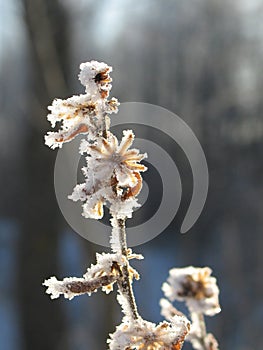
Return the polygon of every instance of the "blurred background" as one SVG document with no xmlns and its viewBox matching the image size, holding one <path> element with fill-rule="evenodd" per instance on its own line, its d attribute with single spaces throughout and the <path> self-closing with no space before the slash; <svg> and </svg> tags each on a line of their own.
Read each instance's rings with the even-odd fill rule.
<svg viewBox="0 0 263 350">
<path fill-rule="evenodd" d="M 263 0 L 143 0 L 139 2 L 115 0 L 88 1 L 58 0 L 0 0 L 0 66 L 1 71 L 0 150 L 0 348 L 4 350 L 59 350 L 106 349 L 106 339 L 121 319 L 120 308 L 115 299 L 115 292 L 108 296 L 99 292 L 90 297 L 82 296 L 71 301 L 61 299 L 51 302 L 41 284 L 48 276 L 81 276 L 95 258 L 95 252 L 105 250 L 81 238 L 69 227 L 59 210 L 54 193 L 53 171 L 56 154 L 44 145 L 43 135 L 51 128 L 46 120 L 47 107 L 55 97 L 64 98 L 83 91 L 77 77 L 80 63 L 93 59 L 105 61 L 114 68 L 112 96 L 118 97 L 120 101 L 140 101 L 162 106 L 177 114 L 188 123 L 197 136 L 206 154 L 210 176 L 209 194 L 203 213 L 192 229 L 185 236 L 178 232 L 190 201 L 192 188 L 191 170 L 183 153 L 175 143 L 164 145 L 176 161 L 183 184 L 183 199 L 177 215 L 166 231 L 153 240 L 133 249 L 145 256 L 145 261 L 134 264 L 141 274 L 141 281 L 133 283 L 141 315 L 148 320 L 157 322 L 161 321 L 159 300 L 162 296 L 161 285 L 167 279 L 169 268 L 190 265 L 211 266 L 220 286 L 222 311 L 218 316 L 207 318 L 208 330 L 214 333 L 220 344 L 220 349 L 257 350 L 263 348 L 262 326 L 263 312 L 262 252 L 263 202 L 262 174 L 263 170 L 263 117 L 262 113 L 263 69 Z"/>
</svg>

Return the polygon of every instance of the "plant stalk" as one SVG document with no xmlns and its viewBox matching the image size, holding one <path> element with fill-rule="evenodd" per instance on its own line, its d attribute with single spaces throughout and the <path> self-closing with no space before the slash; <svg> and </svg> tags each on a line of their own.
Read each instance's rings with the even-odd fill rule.
<svg viewBox="0 0 263 350">
<path fill-rule="evenodd" d="M 140 318 L 138 317 L 140 317 L 137 310 L 137 307 L 135 299 L 131 281 L 129 275 L 129 263 L 127 255 L 127 243 L 125 225 L 125 220 L 123 219 L 118 219 L 119 235 L 119 239 L 121 248 L 121 252 L 124 257 L 126 258 L 125 261 L 124 265 L 122 267 L 122 276 L 119 280 L 118 285 L 122 294 L 127 300 L 130 307 L 131 314 L 135 320 Z"/>
</svg>

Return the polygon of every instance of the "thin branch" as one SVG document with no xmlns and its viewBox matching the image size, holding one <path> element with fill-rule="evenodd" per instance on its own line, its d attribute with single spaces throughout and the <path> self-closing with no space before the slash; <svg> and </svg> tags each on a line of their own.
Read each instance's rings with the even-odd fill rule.
<svg viewBox="0 0 263 350">
<path fill-rule="evenodd" d="M 91 294 L 92 292 L 96 292 L 97 288 L 109 286 L 118 280 L 120 275 L 120 271 L 119 267 L 117 263 L 111 265 L 113 270 L 111 274 L 104 275 L 96 277 L 90 279 L 82 278 L 77 278 L 73 277 L 65 278 L 61 281 L 57 280 L 56 277 L 52 277 L 44 281 L 43 285 L 47 287 L 46 293 L 51 295 L 52 299 L 58 298 L 61 294 L 66 298 L 71 299 L 78 295 L 85 294 Z M 109 291 L 112 289 L 110 287 Z"/>
<path fill-rule="evenodd" d="M 121 250 L 122 255 L 126 258 L 125 262 L 122 266 L 122 274 L 121 278 L 118 279 L 118 286 L 122 295 L 126 298 L 130 307 L 131 314 L 135 320 L 140 318 L 138 317 L 140 317 L 138 313 L 134 295 L 131 281 L 129 275 L 129 267 L 130 267 L 128 259 L 127 246 L 126 234 L 125 225 L 125 220 L 123 219 L 118 219 L 117 222 L 118 222 L 119 232 L 119 238 Z"/>
<path fill-rule="evenodd" d="M 89 281 L 84 281 L 86 280 L 80 281 L 75 281 L 67 283 L 65 286 L 69 291 L 75 294 L 82 294 L 91 293 L 101 287 L 106 286 L 116 281 L 118 277 L 118 275 L 114 275 L 110 276 L 106 275 Z"/>
<path fill-rule="evenodd" d="M 199 329 L 199 334 L 195 336 L 195 340 L 198 341 L 199 345 L 198 344 L 198 349 L 207 350 L 208 350 L 206 343 L 207 332 L 206 327 L 204 316 L 202 313 L 198 312 L 192 312 L 191 315 L 192 322 L 197 324 Z M 197 348 L 197 347 L 194 346 L 194 348 Z M 211 350 L 213 350 L 213 348 L 211 348 Z M 210 350 L 210 347 L 209 349 Z"/>
</svg>

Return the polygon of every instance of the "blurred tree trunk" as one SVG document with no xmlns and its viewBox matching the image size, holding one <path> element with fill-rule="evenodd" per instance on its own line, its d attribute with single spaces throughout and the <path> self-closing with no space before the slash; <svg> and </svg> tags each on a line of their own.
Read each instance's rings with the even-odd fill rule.
<svg viewBox="0 0 263 350">
<path fill-rule="evenodd" d="M 18 284 L 22 331 L 23 335 L 23 348 L 29 350 L 66 349 L 63 339 L 64 319 L 60 308 L 61 302 L 51 303 L 42 286 L 43 280 L 51 275 L 55 275 L 57 271 L 57 250 L 59 229 L 58 220 L 58 207 L 55 197 L 53 182 L 53 169 L 56 153 L 52 152 L 44 145 L 43 136 L 49 127 L 46 118 L 46 107 L 55 96 L 65 97 L 67 91 L 66 76 L 68 56 L 67 51 L 67 19 L 63 8 L 58 0 L 23 0 L 25 22 L 28 32 L 29 64 L 30 68 L 28 106 L 29 121 L 27 129 L 27 138 L 25 154 L 24 174 L 23 207 L 21 208 L 22 234 L 20 245 L 19 277 Z"/>
</svg>

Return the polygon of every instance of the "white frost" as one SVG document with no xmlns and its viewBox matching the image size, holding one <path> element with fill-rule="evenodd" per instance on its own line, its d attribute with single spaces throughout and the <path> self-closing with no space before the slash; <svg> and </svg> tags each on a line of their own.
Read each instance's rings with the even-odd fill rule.
<svg viewBox="0 0 263 350">
<path fill-rule="evenodd" d="M 83 173 L 86 178 L 86 182 L 75 187 L 69 198 L 75 201 L 79 200 L 83 202 L 83 216 L 87 218 L 100 219 L 104 214 L 103 207 L 107 202 L 110 207 L 110 213 L 118 218 L 130 218 L 134 209 L 140 206 L 135 197 L 141 190 L 142 181 L 140 173 L 148 169 L 139 162 L 146 157 L 146 154 L 139 154 L 138 149 L 129 149 L 134 139 L 134 133 L 130 130 L 123 131 L 123 137 L 120 143 L 114 135 L 108 132 L 107 140 L 103 138 L 97 142 L 90 142 L 86 140 L 81 141 L 80 152 L 88 154 L 86 158 L 87 166 L 82 169 Z"/>
<path fill-rule="evenodd" d="M 103 62 L 91 61 L 92 62 L 88 62 L 80 64 L 80 70 L 79 79 L 82 85 L 86 86 L 86 91 L 90 93 L 93 97 L 98 95 L 98 86 L 100 83 L 100 81 L 96 82 L 96 77 L 100 74 L 106 74 L 105 79 L 102 79 L 103 83 L 102 82 L 101 88 L 106 91 L 109 91 L 111 88 L 111 84 L 109 83 L 113 80 L 107 75 L 112 71 L 112 67 L 108 66 L 107 64 Z"/>
<path fill-rule="evenodd" d="M 209 267 L 198 268 L 190 266 L 185 268 L 174 268 L 169 271 L 169 276 L 167 282 L 163 284 L 162 289 L 166 297 L 171 301 L 177 300 L 181 301 L 185 301 L 190 311 L 201 313 L 211 316 L 221 311 L 218 298 L 219 294 L 219 289 L 216 283 L 216 278 L 211 276 L 212 271 Z"/>
<path fill-rule="evenodd" d="M 108 340 L 110 350 L 136 349 L 139 350 L 157 350 L 180 349 L 183 344 L 185 337 L 189 331 L 189 321 L 184 317 L 178 316 L 174 318 L 173 322 L 169 323 L 165 321 L 157 325 L 153 323 L 140 319 L 131 321 L 124 317 L 123 323 L 117 327 L 115 333 L 111 334 Z"/>
</svg>

